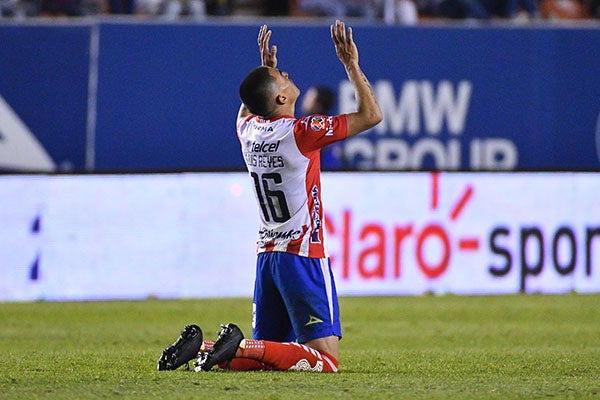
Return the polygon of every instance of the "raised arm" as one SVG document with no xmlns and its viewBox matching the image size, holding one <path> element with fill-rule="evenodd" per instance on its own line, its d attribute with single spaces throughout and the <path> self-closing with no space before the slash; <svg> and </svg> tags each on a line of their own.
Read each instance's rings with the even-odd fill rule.
<svg viewBox="0 0 600 400">
<path fill-rule="evenodd" d="M 268 30 L 267 25 L 262 25 L 259 31 L 258 38 L 258 42 L 259 50 L 261 58 L 261 65 L 276 68 L 277 64 L 277 48 L 274 44 L 270 49 L 269 47 L 269 42 L 272 32 L 271 30 Z M 250 116 L 250 111 L 246 108 L 244 104 L 241 104 L 238 114 L 238 121 L 241 119 L 245 119 L 249 114 Z"/>
<path fill-rule="evenodd" d="M 347 114 L 348 124 L 348 137 L 353 136 L 370 128 L 378 124 L 383 118 L 382 112 L 369 82 L 359 66 L 359 59 L 357 47 L 353 40 L 352 28 L 348 26 L 347 33 L 344 22 L 336 20 L 335 24 L 331 26 L 331 36 L 335 46 L 336 53 L 341 62 L 344 66 L 349 80 L 354 88 L 358 106 L 357 112 Z"/>
</svg>

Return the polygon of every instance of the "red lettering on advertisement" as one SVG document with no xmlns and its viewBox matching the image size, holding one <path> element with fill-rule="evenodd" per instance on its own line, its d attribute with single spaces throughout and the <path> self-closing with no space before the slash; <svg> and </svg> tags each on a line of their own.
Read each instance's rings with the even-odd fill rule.
<svg viewBox="0 0 600 400">
<path fill-rule="evenodd" d="M 450 258 L 450 242 L 448 236 L 445 231 L 440 225 L 434 224 L 430 224 L 425 227 L 418 236 L 416 256 L 419 269 L 430 279 L 437 278 L 445 272 L 448 266 Z M 431 238 L 438 238 L 441 242 L 443 246 L 443 250 L 441 259 L 436 265 L 429 265 L 426 260 L 424 254 L 424 247 L 426 240 Z"/>
<path fill-rule="evenodd" d="M 390 226 L 376 221 L 363 221 L 360 226 L 355 227 L 353 210 L 345 209 L 338 220 L 327 212 L 325 216 L 325 223 L 328 234 L 340 242 L 339 251 L 330 256 L 332 265 L 344 280 L 350 279 L 352 274 L 363 280 L 400 278 L 403 270 L 403 257 L 410 256 L 415 262 L 420 272 L 429 279 L 437 279 L 449 269 L 452 251 L 478 251 L 480 240 L 476 237 L 460 237 L 455 243 L 451 238 L 449 231 L 443 224 L 436 222 L 425 223 L 423 227 L 416 227 L 413 222 L 409 222 Z M 474 194 L 473 186 L 467 185 L 447 215 L 448 223 L 455 223 L 464 211 Z M 431 194 L 429 209 L 434 212 L 440 205 L 439 173 L 431 173 Z M 432 260 L 427 248 L 436 245 L 442 250 L 433 253 L 436 258 Z"/>
<path fill-rule="evenodd" d="M 426 224 L 422 229 L 416 230 L 412 224 L 396 225 L 390 229 L 379 223 L 371 221 L 366 222 L 358 227 L 355 236 L 351 230 L 354 224 L 352 211 L 347 209 L 342 212 L 341 224 L 337 223 L 335 218 L 330 214 L 326 212 L 325 219 L 328 235 L 340 241 L 339 251 L 331 254 L 330 258 L 332 266 L 341 273 L 341 279 L 349 279 L 352 273 L 365 280 L 375 279 L 400 278 L 403 269 L 402 262 L 403 255 L 408 254 L 413 256 L 419 269 L 427 278 L 434 279 L 440 277 L 448 268 L 450 263 L 452 250 L 450 235 L 443 226 L 437 223 Z M 478 241 L 471 239 L 459 239 L 458 244 L 458 250 L 478 250 Z M 439 259 L 431 260 L 426 257 L 428 243 L 439 244 L 441 249 Z M 391 266 L 388 260 L 388 254 L 392 254 Z M 390 244 L 393 248 L 389 249 Z"/>
<path fill-rule="evenodd" d="M 364 242 L 367 239 L 372 239 L 373 244 L 362 249 L 358 256 L 357 267 L 360 276 L 364 278 L 385 278 L 386 246 L 386 237 L 384 228 L 378 224 L 367 224 L 360 230 L 359 239 Z M 369 260 L 373 260 L 373 266 L 369 268 Z"/>
<path fill-rule="evenodd" d="M 395 227 L 394 234 L 395 232 L 394 251 L 394 277 L 399 278 L 401 274 L 402 268 L 401 256 L 402 254 L 401 250 L 403 243 L 404 239 L 408 238 L 412 234 L 413 230 L 412 224 L 402 227 Z"/>
<path fill-rule="evenodd" d="M 332 266 L 343 280 L 355 279 L 362 283 L 383 280 L 399 280 L 405 272 L 403 261 L 423 277 L 431 280 L 438 279 L 453 268 L 468 268 L 469 264 L 456 257 L 457 253 L 475 252 L 480 250 L 481 242 L 479 235 L 454 235 L 453 225 L 467 213 L 476 191 L 472 184 L 465 184 L 452 202 L 448 202 L 441 189 L 440 174 L 436 172 L 430 174 L 430 199 L 419 199 L 421 205 L 429 209 L 429 214 L 415 213 L 418 219 L 399 222 L 392 218 L 412 216 L 395 214 L 390 208 L 389 216 L 383 213 L 387 208 L 380 210 L 381 221 L 367 220 L 361 213 L 362 209 L 343 209 L 340 214 L 325 214 L 327 232 L 338 245 L 330 256 Z M 487 236 L 487 249 L 493 258 L 486 266 L 487 272 L 494 278 L 502 278 L 517 274 L 519 278 L 519 292 L 536 291 L 550 268 L 560 277 L 580 275 L 587 279 L 591 278 L 600 255 L 600 226 L 597 222 L 584 225 L 564 223 L 550 227 L 546 223 L 521 225 L 510 224 L 493 226 Z M 373 208 L 364 211 L 370 214 Z M 378 207 L 376 203 L 369 207 Z"/>
</svg>

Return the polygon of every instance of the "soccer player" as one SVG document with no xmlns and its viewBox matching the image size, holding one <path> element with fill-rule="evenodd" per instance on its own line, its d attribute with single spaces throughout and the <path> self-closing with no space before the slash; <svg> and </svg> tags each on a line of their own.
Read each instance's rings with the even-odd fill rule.
<svg viewBox="0 0 600 400">
<path fill-rule="evenodd" d="M 358 134 L 378 124 L 382 119 L 382 113 L 369 82 L 359 67 L 359 57 L 352 30 L 339 20 L 331 26 L 331 35 L 338 58 L 345 68 L 349 80 L 354 87 L 358 108 L 356 112 L 334 116 L 312 115 L 294 119 L 296 101 L 301 93 L 286 72 L 277 69 L 277 46 L 268 46 L 272 33 L 265 24 L 260 28 L 258 39 L 262 65 L 252 70 L 241 83 L 239 91 L 242 102 L 237 119 L 237 132 L 243 154 L 254 188 L 260 217 L 253 310 L 253 339 L 247 339 L 235 324 L 224 324 L 216 342 L 204 342 L 200 328 L 195 325 L 186 326 L 176 342 L 164 350 L 158 365 L 158 369 L 173 369 L 186 363 L 200 351 L 195 371 L 208 371 L 216 365 L 237 370 L 305 370 L 336 373 L 338 366 L 338 341 L 342 337 L 337 295 L 324 238 L 324 212 L 321 191 L 319 154 L 322 147 Z"/>
</svg>

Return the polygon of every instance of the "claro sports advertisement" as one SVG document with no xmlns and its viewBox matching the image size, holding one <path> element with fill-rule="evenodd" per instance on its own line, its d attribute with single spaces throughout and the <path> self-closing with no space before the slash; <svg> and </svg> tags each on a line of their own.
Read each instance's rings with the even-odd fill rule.
<svg viewBox="0 0 600 400">
<path fill-rule="evenodd" d="M 478 294 L 600 292 L 600 176 L 592 173 L 328 173 L 323 176 L 323 199 L 326 212 L 326 233 L 340 295 L 415 295 L 427 293 Z M 0 301 L 33 300 L 78 300 L 93 299 L 251 296 L 253 284 L 257 217 L 250 178 L 244 173 L 210 174 L 58 176 L 0 176 Z"/>
</svg>

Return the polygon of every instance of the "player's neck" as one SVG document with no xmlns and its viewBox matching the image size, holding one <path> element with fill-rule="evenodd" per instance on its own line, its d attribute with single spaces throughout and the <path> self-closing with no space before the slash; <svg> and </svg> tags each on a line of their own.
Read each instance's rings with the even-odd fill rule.
<svg viewBox="0 0 600 400">
<path fill-rule="evenodd" d="M 269 120 L 288 116 L 293 117 L 295 114 L 295 105 L 286 105 L 284 104 L 274 110 L 274 112 L 267 116 L 265 116 L 265 119 Z"/>
</svg>

